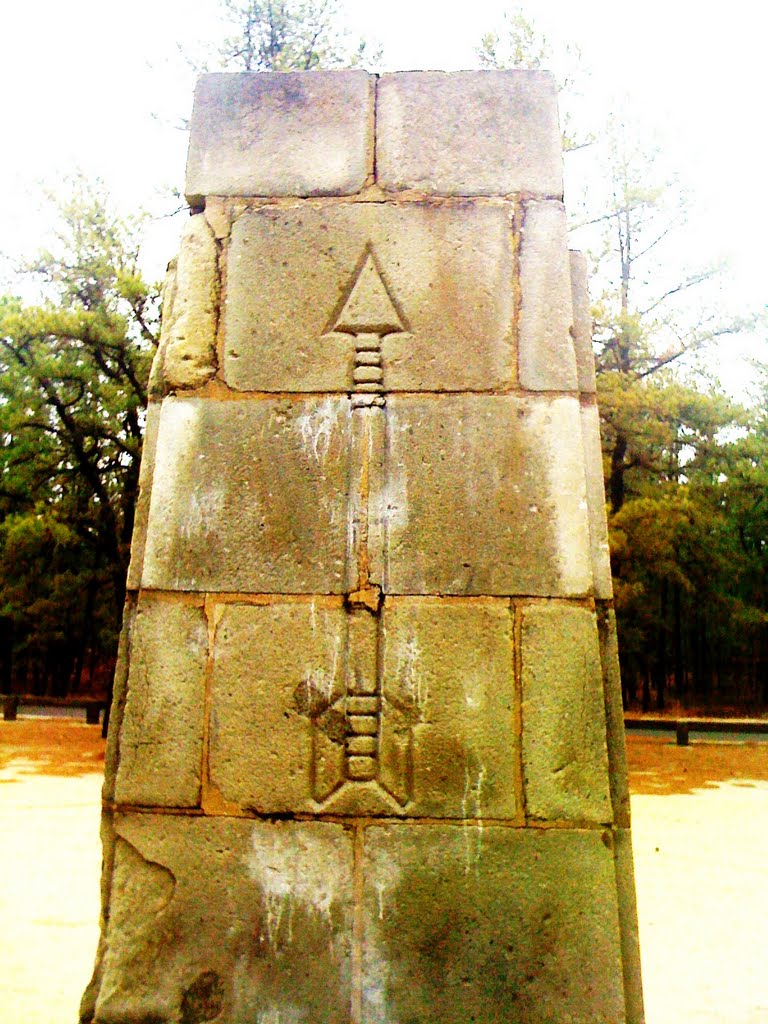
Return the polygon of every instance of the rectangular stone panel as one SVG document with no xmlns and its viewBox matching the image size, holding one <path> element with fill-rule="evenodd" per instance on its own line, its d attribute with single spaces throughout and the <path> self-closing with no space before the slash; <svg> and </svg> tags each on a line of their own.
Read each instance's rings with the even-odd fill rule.
<svg viewBox="0 0 768 1024">
<path fill-rule="evenodd" d="M 224 376 L 229 386 L 243 391 L 349 391 L 354 387 L 355 334 L 379 335 L 384 390 L 489 390 L 511 386 L 514 372 L 513 318 L 512 207 L 508 204 L 440 204 L 425 202 L 398 206 L 391 203 L 330 204 L 289 208 L 265 207 L 244 212 L 234 223 L 229 249 L 227 294 L 224 310 Z"/>
<path fill-rule="evenodd" d="M 364 859 L 363 1024 L 406 1021 L 410 1024 L 466 1024 L 471 1021 L 499 1024 L 626 1024 L 618 914 L 610 833 L 582 830 L 539 830 L 498 827 L 393 824 L 366 828 Z"/>
<path fill-rule="evenodd" d="M 207 624 L 202 608 L 176 601 L 160 600 L 144 595 L 139 598 L 137 610 L 132 623 L 128 656 L 129 668 L 124 710 L 119 731 L 115 799 L 119 804 L 172 807 L 198 807 L 200 797 L 205 676 L 208 643 Z"/>
<path fill-rule="evenodd" d="M 258 606 L 241 604 L 226 605 L 218 611 L 212 675 L 209 768 L 211 781 L 226 800 L 265 814 L 312 811 L 344 783 L 345 693 L 347 649 L 347 615 L 340 603 L 309 602 Z M 372 647 L 375 674 L 375 635 Z"/>
<path fill-rule="evenodd" d="M 508 602 L 449 602 L 444 600 L 398 598 L 385 601 L 382 644 L 381 781 L 409 815 L 469 818 L 514 818 L 519 784 L 519 744 L 516 725 L 518 708 L 515 690 L 512 615 Z"/>
<path fill-rule="evenodd" d="M 207 1021 L 305 1021 L 333 1024 L 349 1021 L 352 937 L 352 836 L 339 825 L 320 823 L 265 822 L 143 814 L 115 817 L 117 841 L 111 888 L 110 909 L 95 1018 L 100 1024 L 160 1021 L 202 1022 Z"/>
<path fill-rule="evenodd" d="M 522 615 L 521 658 L 523 739 L 523 764 L 527 813 L 532 819 L 611 822 L 612 810 L 609 783 L 605 712 L 599 640 L 595 613 L 589 608 L 554 602 L 526 606 Z"/>
<path fill-rule="evenodd" d="M 529 202 L 525 204 L 520 249 L 520 283 L 521 305 L 519 317 L 519 378 L 522 388 L 533 391 L 573 391 L 578 389 L 577 363 L 572 332 L 574 324 L 570 260 L 567 245 L 567 226 L 565 208 L 559 202 Z"/>
<path fill-rule="evenodd" d="M 345 397 L 302 400 L 272 399 L 243 402 L 206 399 L 166 399 L 162 409 L 142 581 L 144 588 L 200 591 L 341 593 L 344 588 L 347 500 L 349 402 Z"/>
<path fill-rule="evenodd" d="M 562 155 L 557 110 L 557 88 L 553 77 L 548 72 L 517 70 L 510 71 L 434 72 L 410 72 L 382 75 L 377 84 L 376 157 L 376 182 L 388 191 L 416 190 L 438 195 L 503 195 L 522 192 L 559 197 L 562 193 Z"/>
<path fill-rule="evenodd" d="M 198 80 L 192 113 L 185 190 L 190 206 L 199 207 L 206 196 L 290 196 L 348 195 L 360 191 L 373 165 L 373 80 L 362 70 L 263 75 L 262 73 L 205 74 Z"/>
<path fill-rule="evenodd" d="M 388 448 L 384 491 L 378 497 L 378 515 L 385 523 L 384 586 L 389 594 L 500 595 L 578 595 L 590 592 L 592 584 L 579 404 L 576 397 L 539 400 L 509 396 L 452 395 L 439 398 L 392 395 L 387 402 Z"/>
<path fill-rule="evenodd" d="M 211 783 L 227 801 L 256 812 L 274 814 L 313 812 L 468 818 L 514 818 L 520 784 L 511 612 L 506 601 L 448 603 L 440 600 L 386 599 L 380 621 L 368 609 L 350 609 L 320 601 L 256 605 L 228 604 L 215 612 L 217 624 L 212 676 L 209 766 Z"/>
</svg>

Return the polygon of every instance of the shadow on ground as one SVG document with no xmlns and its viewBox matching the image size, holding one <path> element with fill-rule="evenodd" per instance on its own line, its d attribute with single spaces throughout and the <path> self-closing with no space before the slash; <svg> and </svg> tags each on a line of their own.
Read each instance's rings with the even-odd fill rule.
<svg viewBox="0 0 768 1024">
<path fill-rule="evenodd" d="M 62 720 L 26 720 L 20 719 L 13 722 L 0 722 L 0 783 L 17 782 L 32 774 L 43 774 L 48 776 L 71 777 L 104 771 L 104 744 L 99 726 L 87 725 L 80 721 Z"/>
<path fill-rule="evenodd" d="M 654 795 L 690 794 L 697 790 L 716 788 L 720 783 L 727 782 L 737 786 L 754 787 L 757 783 L 768 781 L 768 743 L 743 739 L 729 740 L 726 734 L 714 741 L 692 739 L 688 747 L 677 747 L 674 737 L 637 735 L 630 732 L 627 736 L 627 750 L 631 794 Z"/>
</svg>

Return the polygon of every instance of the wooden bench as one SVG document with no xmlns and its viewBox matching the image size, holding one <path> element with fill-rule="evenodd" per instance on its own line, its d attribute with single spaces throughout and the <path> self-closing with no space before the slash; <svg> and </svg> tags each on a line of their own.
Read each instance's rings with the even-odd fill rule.
<svg viewBox="0 0 768 1024">
<path fill-rule="evenodd" d="M 3 720 L 8 721 L 13 721 L 17 719 L 19 706 L 54 707 L 85 709 L 86 724 L 98 725 L 101 711 L 106 709 L 106 700 L 95 698 L 78 697 L 68 698 L 43 697 L 31 695 L 7 695 L 0 695 L 0 702 L 3 706 Z"/>
<path fill-rule="evenodd" d="M 768 733 L 768 720 L 751 718 L 684 717 L 650 716 L 628 714 L 624 716 L 625 729 L 647 729 L 657 731 L 675 731 L 677 745 L 682 746 L 688 745 L 690 732 L 764 733 Z"/>
</svg>

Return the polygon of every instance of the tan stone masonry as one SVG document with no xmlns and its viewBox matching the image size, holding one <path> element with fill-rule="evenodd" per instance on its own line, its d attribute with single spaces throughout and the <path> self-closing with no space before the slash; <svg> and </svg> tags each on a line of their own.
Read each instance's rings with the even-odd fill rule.
<svg viewBox="0 0 768 1024">
<path fill-rule="evenodd" d="M 195 98 L 186 191 L 192 212 L 165 286 L 162 341 L 155 360 L 104 785 L 103 923 L 96 969 L 81 1008 L 83 1024 L 468 1024 L 639 1024 L 643 1021 L 625 762 L 585 260 L 568 252 L 554 83 L 545 72 L 418 73 L 375 76 L 346 72 L 203 76 Z"/>
</svg>

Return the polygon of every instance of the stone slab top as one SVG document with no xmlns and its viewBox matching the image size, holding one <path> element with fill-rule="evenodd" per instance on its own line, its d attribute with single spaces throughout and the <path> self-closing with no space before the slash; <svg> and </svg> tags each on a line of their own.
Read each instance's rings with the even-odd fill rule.
<svg viewBox="0 0 768 1024">
<path fill-rule="evenodd" d="M 349 195 L 360 191 L 372 166 L 374 81 L 365 71 L 340 71 L 271 73 L 215 73 L 202 76 L 198 81 L 193 105 L 185 190 L 188 202 L 194 207 L 202 206 L 205 195 L 246 196 L 306 196 Z"/>
<path fill-rule="evenodd" d="M 361 70 L 336 71 L 212 73 L 199 78 L 193 108 L 185 191 L 189 204 L 199 209 L 207 196 L 275 197 L 350 196 L 373 184 L 390 193 L 412 192 L 438 196 L 486 196 L 520 194 L 557 198 L 562 195 L 562 163 L 555 80 L 549 72 L 532 70 L 437 72 L 404 72 L 375 76 Z"/>
</svg>

